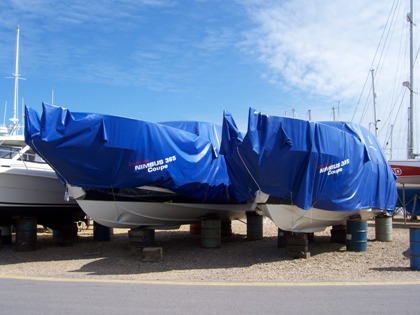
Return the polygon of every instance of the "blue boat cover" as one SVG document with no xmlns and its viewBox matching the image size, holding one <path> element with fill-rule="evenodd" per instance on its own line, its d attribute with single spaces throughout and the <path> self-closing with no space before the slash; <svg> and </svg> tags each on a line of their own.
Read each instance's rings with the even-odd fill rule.
<svg viewBox="0 0 420 315">
<path fill-rule="evenodd" d="M 397 198 L 396 179 L 376 139 L 368 130 L 356 124 L 340 122 L 312 122 L 289 118 L 264 115 L 250 108 L 247 134 L 243 136 L 239 131 L 230 113 L 224 113 L 221 153 L 225 155 L 234 192 L 238 201 L 251 200 L 258 190 L 268 195 L 287 200 L 305 210 L 313 207 L 324 210 L 339 211 L 374 208 L 393 212 Z"/>
<path fill-rule="evenodd" d="M 155 185 L 169 189 L 187 198 L 206 203 L 233 203 L 253 201 L 258 190 L 281 199 L 285 199 L 303 209 L 315 208 L 334 211 L 347 211 L 372 208 L 393 212 L 397 199 L 396 179 L 389 166 L 375 137 L 366 129 L 356 124 L 339 122 L 312 122 L 295 119 L 264 115 L 250 108 L 247 134 L 242 135 L 230 114 L 225 112 L 223 119 L 223 129 L 211 123 L 197 122 L 176 122 L 154 123 L 114 116 L 88 113 L 73 113 L 63 108 L 44 104 L 40 118 L 34 110 L 26 107 L 25 126 L 25 141 L 51 165 L 62 179 L 72 185 L 87 188 L 128 188 L 146 185 Z"/>
<path fill-rule="evenodd" d="M 212 203 L 229 203 L 236 202 L 231 196 L 231 185 L 224 156 L 219 154 L 221 138 L 221 127 L 213 124 L 201 122 L 179 122 L 153 123 L 115 116 L 87 113 L 73 113 L 66 109 L 60 107 L 42 104 L 43 110 L 40 118 L 34 109 L 25 108 L 25 141 L 49 163 L 63 180 L 72 185 L 87 188 L 120 188 L 137 187 L 145 185 L 155 185 L 169 189 L 180 195 L 199 202 Z"/>
</svg>

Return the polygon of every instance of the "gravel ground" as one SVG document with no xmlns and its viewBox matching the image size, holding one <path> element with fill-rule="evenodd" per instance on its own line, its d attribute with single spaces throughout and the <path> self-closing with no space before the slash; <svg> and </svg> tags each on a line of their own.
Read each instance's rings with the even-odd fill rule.
<svg viewBox="0 0 420 315">
<path fill-rule="evenodd" d="M 392 242 L 380 242 L 375 240 L 375 220 L 369 220 L 367 252 L 347 252 L 345 244 L 330 243 L 330 227 L 323 232 L 315 233 L 315 240 L 309 246 L 311 256 L 306 259 L 294 259 L 289 256 L 286 250 L 277 248 L 277 228 L 269 219 L 264 220 L 264 236 L 262 240 L 249 241 L 246 236 L 246 223 L 239 221 L 232 222 L 233 237 L 224 237 L 220 249 L 205 249 L 201 247 L 201 237 L 190 235 L 189 225 L 183 226 L 178 230 L 156 231 L 156 245 L 163 248 L 163 259 L 158 262 L 145 262 L 141 260 L 141 255 L 129 249 L 127 229 L 115 229 L 110 241 L 94 241 L 92 227 L 79 230 L 78 239 L 70 246 L 58 246 L 50 230 L 38 231 L 36 251 L 17 251 L 15 245 L 0 245 L 0 277 L 17 276 L 61 278 L 130 280 L 254 282 L 314 282 L 331 281 L 344 282 L 368 281 L 372 282 L 397 281 L 420 281 L 420 272 L 410 270 L 409 246 L 409 226 L 420 225 L 420 221 L 405 223 L 402 217 L 393 218 Z"/>
</svg>

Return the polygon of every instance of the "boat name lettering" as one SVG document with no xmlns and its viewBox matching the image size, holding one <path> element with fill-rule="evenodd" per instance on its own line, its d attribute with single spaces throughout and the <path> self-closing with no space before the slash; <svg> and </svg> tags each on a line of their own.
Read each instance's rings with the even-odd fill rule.
<svg viewBox="0 0 420 315">
<path fill-rule="evenodd" d="M 327 176 L 328 175 L 338 174 L 343 171 L 342 167 L 349 164 L 350 163 L 349 159 L 346 159 L 342 161 L 341 162 L 322 167 L 319 172 L 321 174 L 327 172 Z"/>
<path fill-rule="evenodd" d="M 138 171 L 146 169 L 149 173 L 157 171 L 160 171 L 168 168 L 168 163 L 170 163 L 176 161 L 176 157 L 174 154 L 173 156 L 167 157 L 166 158 L 157 160 L 142 164 L 136 165 L 134 165 L 135 172 L 136 171 Z"/>
<path fill-rule="evenodd" d="M 128 164 L 129 166 L 133 166 L 143 164 L 149 162 L 149 160 L 139 160 L 141 161 L 129 162 Z"/>
<path fill-rule="evenodd" d="M 330 176 L 328 175 L 339 174 L 341 172 L 342 172 L 343 169 L 340 167 L 340 168 L 329 171 L 328 171 L 327 175 Z"/>
<path fill-rule="evenodd" d="M 401 176 L 403 172 L 402 171 L 400 168 L 392 168 L 392 170 L 394 174 L 394 175 L 399 176 Z"/>
<path fill-rule="evenodd" d="M 151 167 L 147 169 L 148 173 L 154 172 L 156 171 L 160 171 L 169 167 L 168 166 L 166 163 L 165 165 L 163 165 L 156 167 Z"/>
</svg>

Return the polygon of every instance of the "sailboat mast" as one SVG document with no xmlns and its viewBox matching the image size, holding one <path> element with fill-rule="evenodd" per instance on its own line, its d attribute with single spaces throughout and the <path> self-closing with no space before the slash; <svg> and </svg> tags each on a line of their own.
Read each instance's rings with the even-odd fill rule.
<svg viewBox="0 0 420 315">
<path fill-rule="evenodd" d="M 19 72 L 19 41 L 20 33 L 19 24 L 16 29 L 16 54 L 15 67 L 15 71 L 13 75 L 14 81 L 14 101 L 13 114 L 13 118 L 10 120 L 13 122 L 13 126 L 11 132 L 11 134 L 15 134 L 18 128 L 18 123 L 19 119 L 17 117 L 18 87 L 18 81 L 20 77 Z"/>
<path fill-rule="evenodd" d="M 414 82 L 413 81 L 413 66 L 414 68 L 413 61 L 413 0 L 410 0 L 410 12 L 407 16 L 407 19 L 410 24 L 410 80 L 409 84 L 410 98 L 409 115 L 408 138 L 408 149 L 407 156 L 409 160 L 415 158 L 415 154 L 413 152 L 413 142 L 414 122 L 413 99 L 414 93 L 413 86 Z"/>
<path fill-rule="evenodd" d="M 376 95 L 374 81 L 374 69 L 371 69 L 372 88 L 373 102 L 374 120 L 374 126 L 375 130 L 374 132 L 376 138 L 377 136 L 378 127 L 377 125 L 379 121 L 377 118 L 376 109 Z"/>
</svg>

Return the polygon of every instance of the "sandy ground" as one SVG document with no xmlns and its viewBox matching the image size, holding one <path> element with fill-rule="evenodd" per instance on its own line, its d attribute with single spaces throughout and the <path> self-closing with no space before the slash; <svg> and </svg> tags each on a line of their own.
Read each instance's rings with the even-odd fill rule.
<svg viewBox="0 0 420 315">
<path fill-rule="evenodd" d="M 94 241 L 92 227 L 82 227 L 78 232 L 78 239 L 68 246 L 59 246 L 49 230 L 38 229 L 36 251 L 17 251 L 14 242 L 10 245 L 0 245 L 0 276 L 100 279 L 110 280 L 198 281 L 249 282 L 285 282 L 362 281 L 379 282 L 420 281 L 420 271 L 410 270 L 410 246 L 409 233 L 411 225 L 420 225 L 419 221 L 405 223 L 403 217 L 393 218 L 392 242 L 375 241 L 375 220 L 368 221 L 368 249 L 364 252 L 347 252 L 345 244 L 330 243 L 330 227 L 323 232 L 315 233 L 314 242 L 309 244 L 310 258 L 292 259 L 286 249 L 277 247 L 277 228 L 269 219 L 264 220 L 264 239 L 251 241 L 246 238 L 246 223 L 239 221 L 232 222 L 232 237 L 222 237 L 221 248 L 201 248 L 200 236 L 190 235 L 190 225 L 183 226 L 178 230 L 156 231 L 156 246 L 161 247 L 163 251 L 163 260 L 156 262 L 143 262 L 140 253 L 130 249 L 127 229 L 114 229 L 110 241 Z"/>
</svg>

